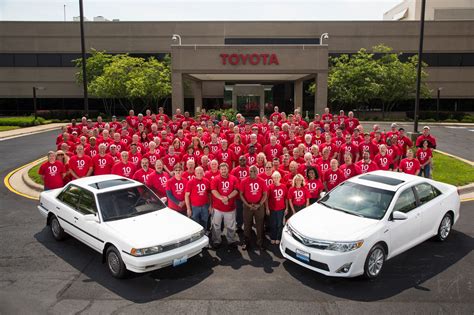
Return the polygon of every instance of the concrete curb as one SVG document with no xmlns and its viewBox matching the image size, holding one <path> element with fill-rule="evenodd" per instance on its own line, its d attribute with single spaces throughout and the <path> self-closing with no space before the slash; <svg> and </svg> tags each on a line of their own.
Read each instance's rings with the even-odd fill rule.
<svg viewBox="0 0 474 315">
<path fill-rule="evenodd" d="M 458 187 L 458 190 L 460 195 L 467 194 L 474 192 L 474 183 L 472 183 L 467 185 Z"/>
<path fill-rule="evenodd" d="M 474 166 L 474 162 L 470 161 L 454 155 L 448 153 L 437 149 L 434 150 L 434 151 L 447 156 L 454 158 L 471 166 Z"/>
<path fill-rule="evenodd" d="M 44 186 L 35 182 L 30 178 L 28 174 L 30 169 L 36 166 L 38 164 L 34 164 L 26 167 L 18 171 L 21 172 L 21 177 L 25 185 L 29 188 L 37 192 L 41 192 L 44 190 Z M 42 163 L 46 160 L 46 156 L 45 158 L 37 162 Z"/>
<path fill-rule="evenodd" d="M 29 127 L 22 128 L 9 131 L 4 131 L 0 132 L 0 140 L 8 140 L 8 139 L 22 136 L 45 132 L 57 129 L 59 130 L 61 126 L 67 125 L 67 123 L 51 123 L 53 124 L 44 125 Z"/>
</svg>

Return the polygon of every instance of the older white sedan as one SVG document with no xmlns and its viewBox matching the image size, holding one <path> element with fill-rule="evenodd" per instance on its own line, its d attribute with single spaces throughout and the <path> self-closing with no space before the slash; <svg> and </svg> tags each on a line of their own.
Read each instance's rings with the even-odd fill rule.
<svg viewBox="0 0 474 315">
<path fill-rule="evenodd" d="M 187 262 L 189 258 L 200 253 L 209 242 L 204 230 L 201 226 L 190 219 L 166 207 L 160 199 L 147 187 L 136 181 L 114 175 L 103 175 L 79 179 L 71 182 L 61 189 L 41 192 L 38 208 L 41 214 L 47 218 L 46 222 L 50 227 L 53 237 L 57 240 L 61 240 L 68 234 L 76 238 L 100 253 L 109 270 L 114 277 L 121 278 L 125 275 L 127 270 L 139 273 L 150 271 L 171 265 L 176 266 Z"/>
<path fill-rule="evenodd" d="M 332 190 L 316 203 L 292 216 L 284 228 L 280 249 L 286 258 L 309 269 L 329 276 L 342 277 L 351 277 L 363 275 L 369 278 L 376 278 L 383 269 L 385 261 L 435 236 L 440 241 L 444 241 L 449 236 L 452 226 L 459 218 L 460 199 L 456 187 L 424 178 L 407 174 L 384 171 L 376 171 L 349 179 Z"/>
</svg>

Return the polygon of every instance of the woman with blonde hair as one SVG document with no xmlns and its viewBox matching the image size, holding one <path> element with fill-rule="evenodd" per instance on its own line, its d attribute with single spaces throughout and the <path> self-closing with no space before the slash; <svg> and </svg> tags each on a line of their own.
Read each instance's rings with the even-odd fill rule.
<svg viewBox="0 0 474 315">
<path fill-rule="evenodd" d="M 266 207 L 266 215 L 270 218 L 269 220 L 271 244 L 279 244 L 282 235 L 283 223 L 284 216 L 288 214 L 288 200 L 286 197 L 287 193 L 287 189 L 285 185 L 281 184 L 281 176 L 280 172 L 276 171 L 272 175 L 272 179 L 273 183 L 269 186 L 268 191 L 268 197 L 265 203 Z"/>
<path fill-rule="evenodd" d="M 294 214 L 304 208 L 309 206 L 310 193 L 305 186 L 305 181 L 303 175 L 297 173 L 293 178 L 292 183 L 292 187 L 288 191 L 288 198 L 291 211 L 291 214 Z"/>
</svg>

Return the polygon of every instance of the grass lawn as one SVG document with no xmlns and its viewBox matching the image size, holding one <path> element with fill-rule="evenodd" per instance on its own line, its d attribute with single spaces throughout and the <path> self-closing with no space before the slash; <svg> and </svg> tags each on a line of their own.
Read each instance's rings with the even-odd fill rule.
<svg viewBox="0 0 474 315">
<path fill-rule="evenodd" d="M 43 162 L 39 163 L 29 170 L 28 173 L 29 177 L 35 182 L 39 184 L 43 185 L 43 181 L 38 173 L 39 168 Z"/>
<path fill-rule="evenodd" d="M 468 164 L 451 157 L 445 155 L 437 152 L 433 152 L 433 163 L 434 167 L 433 172 L 433 179 L 438 181 L 443 182 L 457 186 L 461 186 L 469 184 L 474 182 L 474 167 Z"/>
<path fill-rule="evenodd" d="M 3 131 L 7 131 L 17 129 L 21 127 L 18 126 L 0 126 L 0 132 Z"/>
<path fill-rule="evenodd" d="M 36 121 L 34 117 L 35 116 L 19 116 L 17 117 L 0 117 L 0 126 L 13 126 L 26 127 L 45 124 L 52 122 L 45 119 L 41 117 L 37 117 Z"/>
</svg>

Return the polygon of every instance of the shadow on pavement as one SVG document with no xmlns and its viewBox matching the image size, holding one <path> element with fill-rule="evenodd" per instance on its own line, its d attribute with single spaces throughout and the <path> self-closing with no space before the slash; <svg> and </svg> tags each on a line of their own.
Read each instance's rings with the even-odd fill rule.
<svg viewBox="0 0 474 315">
<path fill-rule="evenodd" d="M 41 231 L 33 235 L 37 241 L 63 260 L 82 273 L 87 279 L 82 279 L 83 282 L 95 282 L 121 297 L 124 299 L 137 303 L 144 303 L 165 298 L 190 288 L 196 285 L 211 275 L 213 272 L 212 268 L 219 264 L 219 259 L 213 257 L 205 250 L 199 255 L 192 257 L 186 264 L 174 268 L 168 267 L 147 273 L 143 274 L 130 273 L 126 279 L 119 280 L 112 277 L 109 273 L 105 264 L 102 263 L 102 256 L 97 252 L 73 238 L 69 237 L 61 243 L 54 240 L 48 226 Z M 63 298 L 67 298 L 67 290 L 74 290 L 72 282 L 58 293 L 58 299 Z M 89 294 L 87 293 L 81 292 L 81 294 Z"/>
<path fill-rule="evenodd" d="M 470 253 L 474 248 L 473 238 L 461 232 L 453 230 L 448 240 L 442 243 L 429 240 L 387 261 L 380 276 L 374 280 L 366 280 L 361 277 L 348 279 L 327 277 L 289 261 L 283 263 L 284 268 L 295 278 L 308 287 L 337 297 L 357 301 L 376 301 L 389 298 L 411 288 L 427 291 L 431 290 L 423 286 L 424 282 L 441 273 Z"/>
</svg>

